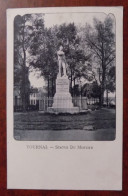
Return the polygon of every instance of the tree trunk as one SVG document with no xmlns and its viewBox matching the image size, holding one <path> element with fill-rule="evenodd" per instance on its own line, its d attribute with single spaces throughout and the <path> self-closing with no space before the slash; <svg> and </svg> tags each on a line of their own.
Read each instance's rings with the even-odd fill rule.
<svg viewBox="0 0 128 196">
<path fill-rule="evenodd" d="M 23 52 L 23 66 L 22 75 L 23 73 L 22 78 L 22 99 L 23 111 L 24 113 L 27 109 L 29 99 L 29 95 L 27 87 L 28 83 L 28 68 L 26 66 L 26 57 L 25 42 L 25 35 L 24 33 L 25 25 L 24 23 L 23 32 L 23 40 L 22 44 Z"/>
<path fill-rule="evenodd" d="M 72 67 L 71 70 L 71 83 L 70 90 L 72 96 L 72 77 L 73 73 L 72 72 Z"/>
<path fill-rule="evenodd" d="M 50 92 L 49 84 L 50 80 L 49 82 L 49 76 L 48 78 L 48 99 L 49 97 L 50 93 L 49 90 Z"/>
<path fill-rule="evenodd" d="M 52 98 L 54 95 L 54 81 L 52 76 Z"/>
<path fill-rule="evenodd" d="M 75 96 L 75 76 L 74 78 L 74 86 L 73 90 L 74 88 L 73 92 L 73 96 Z"/>
<path fill-rule="evenodd" d="M 22 77 L 23 75 L 22 80 L 22 90 L 23 88 L 22 95 L 22 99 L 23 111 L 24 113 L 27 109 L 26 96 L 26 53 L 24 48 L 24 44 L 23 46 L 23 50 L 24 58 L 23 69 L 23 73 Z"/>
<path fill-rule="evenodd" d="M 103 87 L 101 87 L 101 92 L 100 101 L 100 105 L 102 108 L 104 101 L 104 92 Z"/>
<path fill-rule="evenodd" d="M 49 106 L 49 102 L 50 90 L 50 84 L 49 86 L 50 80 L 48 76 L 48 108 Z"/>
<path fill-rule="evenodd" d="M 101 92 L 100 101 L 100 105 L 102 108 L 104 101 L 104 81 L 102 81 L 101 88 Z"/>
<path fill-rule="evenodd" d="M 102 78 L 101 87 L 101 93 L 100 106 L 102 107 L 104 103 L 104 92 L 105 88 L 104 90 L 105 80 L 105 70 L 103 70 Z"/>
<path fill-rule="evenodd" d="M 22 90 L 21 94 L 22 100 L 23 112 L 27 111 L 26 110 L 25 96 L 25 71 L 24 66 L 23 64 L 22 78 L 22 87 L 21 88 Z"/>
<path fill-rule="evenodd" d="M 106 89 L 106 96 L 107 108 L 108 106 L 108 89 Z"/>
<path fill-rule="evenodd" d="M 101 93 L 100 106 L 102 107 L 104 103 L 104 92 L 105 88 L 104 90 L 105 80 L 105 76 L 106 68 L 104 60 L 104 45 L 102 40 L 102 75 L 101 88 Z"/>
</svg>

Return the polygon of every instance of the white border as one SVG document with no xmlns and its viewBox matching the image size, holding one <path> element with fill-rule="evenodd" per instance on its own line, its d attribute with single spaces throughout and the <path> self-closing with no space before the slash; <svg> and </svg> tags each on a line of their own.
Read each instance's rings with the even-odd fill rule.
<svg viewBox="0 0 128 196">
<path fill-rule="evenodd" d="M 122 120 L 123 86 L 123 7 L 56 7 L 52 7 L 50 8 L 36 8 L 14 9 L 8 9 L 7 12 L 7 189 L 45 189 L 90 190 L 122 190 Z M 41 13 L 41 12 L 45 13 L 78 12 L 104 12 L 107 14 L 111 13 L 115 15 L 116 19 L 116 97 L 117 95 L 116 102 L 117 111 L 116 118 L 116 139 L 113 141 L 77 141 L 65 142 L 57 141 L 16 141 L 13 137 L 13 19 L 17 14 L 34 13 Z M 80 144 L 93 146 L 93 151 L 85 150 L 80 151 L 76 150 L 57 150 L 53 151 L 47 150 L 27 150 L 26 146 L 27 144 L 40 145 L 53 145 L 57 144 L 62 145 L 76 145 Z"/>
</svg>

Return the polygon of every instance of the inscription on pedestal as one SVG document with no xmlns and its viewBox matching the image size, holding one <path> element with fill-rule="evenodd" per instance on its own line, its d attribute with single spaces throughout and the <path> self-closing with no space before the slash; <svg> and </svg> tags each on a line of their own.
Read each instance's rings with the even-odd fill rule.
<svg viewBox="0 0 128 196">
<path fill-rule="evenodd" d="M 63 92 L 61 93 L 68 92 L 69 91 L 69 87 L 65 86 L 57 86 L 56 88 L 56 92 L 59 93 L 60 93 Z"/>
<path fill-rule="evenodd" d="M 56 85 L 69 85 L 69 81 L 66 77 L 66 79 L 61 78 L 63 79 L 57 79 L 56 81 Z"/>
<path fill-rule="evenodd" d="M 56 93 L 62 93 L 60 92 L 64 93 L 65 91 L 65 93 L 68 92 L 69 92 L 69 82 L 68 78 L 60 78 L 62 79 L 57 79 L 56 82 Z"/>
</svg>

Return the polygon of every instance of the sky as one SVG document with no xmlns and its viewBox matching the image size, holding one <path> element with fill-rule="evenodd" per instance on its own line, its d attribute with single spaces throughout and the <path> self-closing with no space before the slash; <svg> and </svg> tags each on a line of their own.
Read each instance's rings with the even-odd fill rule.
<svg viewBox="0 0 128 196">
<path fill-rule="evenodd" d="M 95 17 L 100 20 L 103 21 L 105 19 L 106 15 L 107 14 L 101 13 L 60 13 L 56 14 L 45 14 L 44 18 L 46 27 L 52 27 L 54 25 L 59 25 L 65 23 L 72 23 L 84 25 L 87 23 L 90 23 L 88 24 L 93 25 L 93 18 Z"/>
<path fill-rule="evenodd" d="M 33 70 L 31 73 L 30 71 L 29 78 L 31 85 L 32 86 L 35 88 L 39 88 L 45 86 L 45 82 L 43 78 L 44 77 L 39 77 L 38 72 L 37 72 Z"/>
<path fill-rule="evenodd" d="M 93 25 L 93 18 L 95 17 L 100 20 L 103 21 L 107 15 L 104 13 L 59 13 L 53 14 L 49 13 L 51 14 L 45 14 L 44 17 L 45 27 L 49 28 L 55 25 L 60 25 L 64 23 L 73 23 L 73 21 L 76 25 L 80 25 L 79 24 L 83 26 L 84 25 L 87 23 L 89 23 L 92 27 Z M 37 77 L 35 72 L 31 72 L 29 75 L 29 79 L 32 86 L 37 88 L 42 87 L 45 85 L 45 82 L 43 78 L 41 77 L 42 78 Z"/>
</svg>

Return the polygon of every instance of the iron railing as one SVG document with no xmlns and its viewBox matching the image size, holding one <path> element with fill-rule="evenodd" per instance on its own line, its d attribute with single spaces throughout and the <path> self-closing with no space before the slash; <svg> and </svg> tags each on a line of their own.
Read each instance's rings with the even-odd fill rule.
<svg viewBox="0 0 128 196">
<path fill-rule="evenodd" d="M 99 104 L 99 99 L 95 98 L 89 98 L 91 99 L 84 97 L 74 97 L 72 98 L 72 102 L 74 106 L 74 107 L 78 107 L 83 110 L 86 109 L 87 109 L 87 105 L 92 105 Z M 39 110 L 42 111 L 47 111 L 48 106 L 49 107 L 52 107 L 54 98 L 52 97 L 47 98 L 49 97 L 45 97 L 41 100 L 39 100 Z M 59 98 L 58 101 L 59 103 Z M 63 99 L 62 97 L 61 99 Z"/>
</svg>

